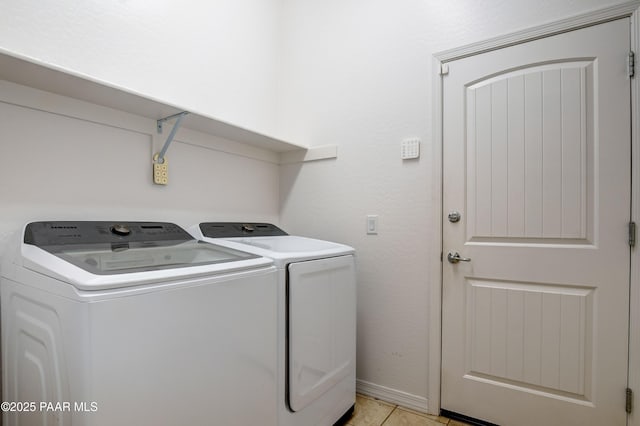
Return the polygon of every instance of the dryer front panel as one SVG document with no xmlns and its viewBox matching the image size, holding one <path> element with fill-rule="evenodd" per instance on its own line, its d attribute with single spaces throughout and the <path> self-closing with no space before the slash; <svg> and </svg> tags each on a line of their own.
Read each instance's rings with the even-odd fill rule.
<svg viewBox="0 0 640 426">
<path fill-rule="evenodd" d="M 287 295 L 288 302 L 287 377 L 287 401 L 290 409 L 295 412 L 301 410 L 340 382 L 355 370 L 356 322 L 356 312 L 355 263 L 352 255 L 322 259 L 288 264 Z"/>
</svg>

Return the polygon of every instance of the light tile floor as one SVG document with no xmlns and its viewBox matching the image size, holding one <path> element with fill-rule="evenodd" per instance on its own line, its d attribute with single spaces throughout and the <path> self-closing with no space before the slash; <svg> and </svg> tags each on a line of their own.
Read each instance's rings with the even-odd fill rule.
<svg viewBox="0 0 640 426">
<path fill-rule="evenodd" d="M 405 408 L 362 395 L 357 394 L 354 414 L 345 424 L 349 426 L 445 426 L 468 426 L 467 424 L 439 416 L 434 416 L 413 411 Z"/>
</svg>

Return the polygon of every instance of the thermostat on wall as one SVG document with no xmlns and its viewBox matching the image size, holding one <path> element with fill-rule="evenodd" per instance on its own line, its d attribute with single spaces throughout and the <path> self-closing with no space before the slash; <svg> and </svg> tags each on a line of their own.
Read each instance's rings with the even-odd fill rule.
<svg viewBox="0 0 640 426">
<path fill-rule="evenodd" d="M 420 154 L 420 138 L 410 138 L 402 141 L 401 146 L 401 157 L 404 161 L 404 159 L 412 159 L 419 158 Z"/>
</svg>

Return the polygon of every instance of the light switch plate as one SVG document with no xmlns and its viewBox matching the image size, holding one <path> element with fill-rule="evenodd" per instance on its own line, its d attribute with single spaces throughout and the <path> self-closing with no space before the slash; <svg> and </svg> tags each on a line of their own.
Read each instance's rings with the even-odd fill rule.
<svg viewBox="0 0 640 426">
<path fill-rule="evenodd" d="M 371 235 L 375 235 L 378 234 L 378 215 L 367 215 L 366 219 L 367 233 L 367 234 Z"/>
</svg>

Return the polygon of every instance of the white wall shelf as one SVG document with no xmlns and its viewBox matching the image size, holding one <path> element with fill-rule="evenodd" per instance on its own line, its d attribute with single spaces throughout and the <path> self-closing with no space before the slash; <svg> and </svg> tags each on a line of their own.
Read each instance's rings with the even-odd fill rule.
<svg viewBox="0 0 640 426">
<path fill-rule="evenodd" d="M 156 120 L 185 111 L 191 112 L 183 120 L 182 127 L 213 135 L 252 146 L 279 153 L 294 151 L 305 152 L 307 147 L 262 134 L 197 112 L 186 108 L 168 104 L 125 88 L 49 64 L 0 49 L 0 79 L 52 93 L 88 102 Z"/>
</svg>

